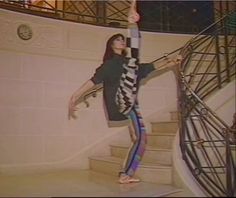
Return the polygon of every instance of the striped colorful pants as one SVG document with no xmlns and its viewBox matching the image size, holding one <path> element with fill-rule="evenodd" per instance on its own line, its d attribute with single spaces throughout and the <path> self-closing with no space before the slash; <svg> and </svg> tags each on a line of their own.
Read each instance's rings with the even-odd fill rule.
<svg viewBox="0 0 236 198">
<path fill-rule="evenodd" d="M 142 117 L 140 113 L 140 110 L 137 102 L 136 102 L 133 107 L 129 114 L 129 115 L 131 122 L 131 128 L 134 128 L 130 132 L 133 137 L 134 140 L 133 140 L 126 157 L 124 161 L 122 169 L 119 174 L 125 174 L 131 176 L 133 176 L 143 156 L 145 149 L 147 140 L 146 133 L 146 129 L 145 129 Z"/>
</svg>

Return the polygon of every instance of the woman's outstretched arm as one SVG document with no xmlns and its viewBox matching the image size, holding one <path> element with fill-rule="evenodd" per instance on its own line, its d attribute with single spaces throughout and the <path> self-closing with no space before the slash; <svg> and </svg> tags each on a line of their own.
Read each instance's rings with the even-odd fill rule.
<svg viewBox="0 0 236 198">
<path fill-rule="evenodd" d="M 181 55 L 177 55 L 177 56 L 171 59 L 169 58 L 167 58 L 162 61 L 158 62 L 154 62 L 153 64 L 156 70 L 169 69 L 170 69 L 177 66 L 181 63 L 182 59 L 182 56 Z"/>
<path fill-rule="evenodd" d="M 76 106 L 76 101 L 82 96 L 89 90 L 93 88 L 95 84 L 91 81 L 93 80 L 89 80 L 87 81 L 73 93 L 70 99 L 68 109 L 68 119 L 72 118 L 71 117 L 75 119 L 76 118 L 75 114 L 74 114 L 77 109 Z"/>
</svg>

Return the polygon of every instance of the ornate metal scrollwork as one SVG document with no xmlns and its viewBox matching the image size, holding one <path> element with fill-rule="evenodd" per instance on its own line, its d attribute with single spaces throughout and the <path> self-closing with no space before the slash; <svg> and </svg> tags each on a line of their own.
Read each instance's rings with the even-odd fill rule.
<svg viewBox="0 0 236 198">
<path fill-rule="evenodd" d="M 208 116 L 209 114 L 208 109 L 206 108 L 201 108 L 201 110 L 200 111 L 202 116 Z"/>
<path fill-rule="evenodd" d="M 196 143 L 196 145 L 195 145 L 198 149 L 202 149 L 203 147 L 203 145 L 205 141 L 204 139 L 199 139 Z"/>
<path fill-rule="evenodd" d="M 191 77 L 195 77 L 196 75 L 196 74 L 191 72 L 189 76 Z"/>
<path fill-rule="evenodd" d="M 202 170 L 200 168 L 196 167 L 194 170 L 194 174 L 198 176 L 202 173 Z"/>
</svg>

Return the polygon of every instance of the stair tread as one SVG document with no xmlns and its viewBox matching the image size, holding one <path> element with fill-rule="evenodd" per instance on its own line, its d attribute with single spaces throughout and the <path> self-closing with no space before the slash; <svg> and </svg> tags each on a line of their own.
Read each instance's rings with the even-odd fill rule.
<svg viewBox="0 0 236 198">
<path fill-rule="evenodd" d="M 92 175 L 92 182 L 95 182 L 100 185 L 104 188 L 105 187 L 113 193 L 112 196 L 125 197 L 162 197 L 166 196 L 171 195 L 174 193 L 179 193 L 183 191 L 183 189 L 181 189 L 170 184 L 162 184 L 152 183 L 144 181 L 137 183 L 126 185 L 125 186 L 121 185 L 117 182 L 117 177 L 115 176 L 110 175 L 90 170 L 90 178 Z M 99 194 L 95 195 L 99 197 Z M 110 194 L 106 194 L 107 197 Z"/>
<path fill-rule="evenodd" d="M 171 123 L 178 124 L 178 121 L 174 120 L 170 120 L 172 121 L 161 121 L 151 122 L 151 124 L 156 124 L 160 123 L 162 124 L 165 123 L 163 124 L 167 123 L 165 124 Z"/>
<path fill-rule="evenodd" d="M 177 134 L 174 132 L 154 132 L 150 133 L 147 133 L 147 136 L 174 136 Z"/>
<path fill-rule="evenodd" d="M 88 158 L 94 160 L 99 160 L 103 161 L 110 162 L 117 164 L 121 164 L 123 163 L 123 159 L 117 157 L 111 156 L 92 156 Z M 169 165 L 162 165 L 155 163 L 150 163 L 144 162 L 146 163 L 141 162 L 140 164 L 140 168 L 151 168 L 155 169 L 159 168 L 164 169 L 168 169 L 172 167 Z"/>
<path fill-rule="evenodd" d="M 171 149 L 157 148 L 158 147 L 150 146 L 146 146 L 146 149 L 144 150 L 149 151 L 161 151 L 170 152 L 173 150 Z M 109 146 L 113 147 L 128 148 L 129 148 L 129 144 L 121 143 L 113 143 Z"/>
</svg>

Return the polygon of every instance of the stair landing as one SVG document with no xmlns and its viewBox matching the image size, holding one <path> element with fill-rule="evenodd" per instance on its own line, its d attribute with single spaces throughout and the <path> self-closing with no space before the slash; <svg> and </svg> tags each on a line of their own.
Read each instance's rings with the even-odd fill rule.
<svg viewBox="0 0 236 198">
<path fill-rule="evenodd" d="M 173 193 L 177 193 L 182 191 L 170 185 L 161 185 L 145 182 L 126 184 L 119 184 L 117 181 L 118 177 L 116 177 L 99 173 L 88 170 L 66 170 L 62 171 L 56 171 L 48 173 L 41 173 L 18 175 L 0 175 L 0 197 L 161 197 L 170 195 Z"/>
</svg>

